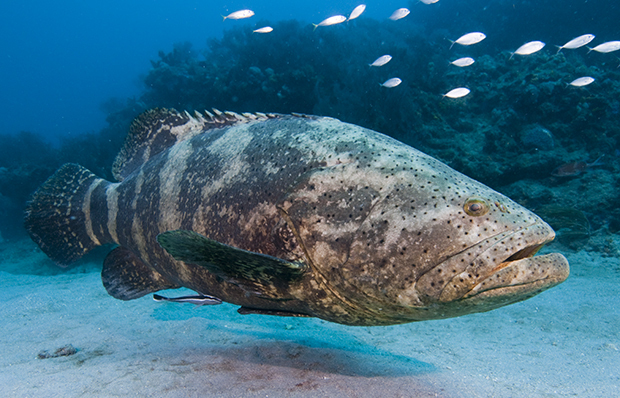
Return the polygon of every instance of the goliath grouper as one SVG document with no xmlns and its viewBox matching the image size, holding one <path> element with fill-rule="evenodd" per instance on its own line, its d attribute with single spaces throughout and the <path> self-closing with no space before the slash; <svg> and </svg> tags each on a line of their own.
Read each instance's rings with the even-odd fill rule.
<svg viewBox="0 0 620 398">
<path fill-rule="evenodd" d="M 51 259 L 65 266 L 98 245 L 117 243 L 104 262 L 101 279 L 110 296 L 127 301 L 164 289 L 186 287 L 206 296 L 241 306 L 239 313 L 316 317 L 347 325 L 387 325 L 457 316 L 486 311 L 526 299 L 567 279 L 569 266 L 562 254 L 533 255 L 554 237 L 554 231 L 536 215 L 497 192 L 457 172 L 433 158 L 380 133 L 325 117 L 221 112 L 192 114 L 157 108 L 137 117 L 112 169 L 117 183 L 105 181 L 79 165 L 65 164 L 37 190 L 27 208 L 25 224 L 32 238 Z"/>
</svg>

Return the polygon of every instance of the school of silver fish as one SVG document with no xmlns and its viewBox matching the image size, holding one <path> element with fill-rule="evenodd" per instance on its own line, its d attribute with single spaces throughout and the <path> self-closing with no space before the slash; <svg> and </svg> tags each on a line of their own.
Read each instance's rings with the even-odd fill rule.
<svg viewBox="0 0 620 398">
<path fill-rule="evenodd" d="M 335 15 L 327 18 L 317 24 L 313 24 L 314 28 L 336 25 L 358 18 L 366 9 L 366 4 L 360 4 L 353 9 L 348 18 L 343 15 Z M 456 44 L 467 46 L 479 43 L 485 39 L 486 35 L 481 32 L 469 32 L 454 40 L 450 40 L 451 44 L 450 48 Z M 515 55 L 524 56 L 533 54 L 543 49 L 546 44 L 541 41 L 531 41 L 524 44 L 510 54 L 509 60 Z M 587 45 L 596 37 L 592 34 L 584 34 L 568 41 L 564 44 L 557 47 L 559 52 L 564 49 L 577 49 Z M 590 52 L 608 53 L 620 50 L 620 41 L 608 41 L 592 48 L 588 47 Z M 445 98 L 461 98 L 469 94 L 472 90 L 462 87 L 451 90 L 441 96 Z M 253 16 L 254 12 L 248 9 L 244 9 L 229 14 L 223 19 L 244 19 Z M 387 18 L 394 21 L 405 18 L 411 11 L 406 8 L 398 8 Z M 583 77 L 566 84 L 576 87 L 583 87 L 593 83 L 596 79 L 589 77 Z M 471 66 L 475 61 L 472 57 L 464 57 L 449 63 L 459 67 Z M 393 88 L 401 84 L 402 80 L 398 77 L 394 77 L 380 84 L 382 87 Z M 369 65 L 374 66 L 382 66 L 386 64 L 393 58 L 389 55 L 383 55 Z M 270 26 L 254 30 L 257 33 L 268 33 L 274 30 Z M 423 4 L 430 5 L 438 2 L 440 0 L 420 0 Z"/>
</svg>

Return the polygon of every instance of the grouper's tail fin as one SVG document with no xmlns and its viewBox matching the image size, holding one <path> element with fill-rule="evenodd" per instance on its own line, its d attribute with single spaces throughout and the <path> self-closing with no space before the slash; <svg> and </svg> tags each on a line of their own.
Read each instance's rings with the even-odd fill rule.
<svg viewBox="0 0 620 398">
<path fill-rule="evenodd" d="M 108 242 L 93 232 L 92 205 L 91 201 L 95 188 L 104 189 L 110 183 L 98 177 L 82 166 L 75 164 L 65 164 L 41 186 L 36 190 L 26 208 L 24 224 L 30 236 L 51 259 L 61 266 L 65 266 L 77 260 L 94 247 Z"/>
</svg>

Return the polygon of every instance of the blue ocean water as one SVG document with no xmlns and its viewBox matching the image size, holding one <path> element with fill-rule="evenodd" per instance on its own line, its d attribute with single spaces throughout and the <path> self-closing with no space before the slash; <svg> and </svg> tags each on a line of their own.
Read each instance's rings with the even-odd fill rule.
<svg viewBox="0 0 620 398">
<path fill-rule="evenodd" d="M 54 3 L 31 1 L 8 2 L 0 16 L 0 41 L 3 55 L 0 60 L 1 96 L 0 133 L 14 133 L 24 130 L 50 137 L 79 134 L 100 130 L 105 124 L 105 114 L 100 108 L 100 104 L 111 97 L 123 98 L 139 94 L 142 89 L 141 77 L 149 71 L 149 60 L 156 58 L 158 50 L 169 51 L 174 42 L 189 41 L 199 48 L 204 46 L 207 38 L 221 36 L 223 30 L 239 24 L 254 25 L 259 18 L 271 21 L 295 19 L 305 23 L 318 22 L 331 15 L 349 13 L 359 3 L 354 1 L 329 1 L 293 2 L 281 0 L 261 1 L 173 1 L 97 2 L 65 1 Z M 560 44 L 584 32 L 594 32 L 603 40 L 613 40 L 618 4 L 603 0 L 577 1 L 513 1 L 491 0 L 461 2 L 456 0 L 445 0 L 429 5 L 414 1 L 367 1 L 367 9 L 362 18 L 386 19 L 396 8 L 409 6 L 412 12 L 404 23 L 422 25 L 429 36 L 438 30 L 455 35 L 473 30 L 485 30 L 494 47 L 486 46 L 488 52 L 513 49 L 526 40 L 540 39 L 551 44 Z M 220 15 L 243 8 L 255 9 L 256 16 L 248 20 L 222 22 Z"/>
<path fill-rule="evenodd" d="M 155 59 L 159 50 L 169 51 L 176 42 L 191 41 L 197 48 L 204 47 L 208 38 L 221 37 L 223 30 L 239 24 L 253 24 L 260 18 L 272 21 L 295 19 L 308 23 L 317 22 L 333 14 L 348 13 L 358 4 L 350 1 L 334 2 L 246 1 L 185 1 L 87 2 L 77 1 L 54 3 L 36 1 L 8 2 L 0 16 L 0 41 L 3 54 L 0 62 L 1 90 L 0 104 L 2 108 L 0 131 L 6 134 L 26 130 L 50 137 L 81 134 L 100 130 L 105 124 L 105 114 L 100 108 L 101 103 L 112 97 L 123 98 L 139 94 L 142 88 L 140 77 L 148 72 L 150 59 Z M 396 1 L 377 2 L 368 4 L 367 16 L 385 17 L 404 3 Z M 222 22 L 221 16 L 242 8 L 252 8 L 257 14 L 252 20 Z"/>
<path fill-rule="evenodd" d="M 164 353 L 163 368 L 183 367 L 169 384 L 181 384 L 185 373 L 196 375 L 210 368 L 209 360 L 195 358 L 192 348 L 207 341 L 214 346 L 201 347 L 205 356 L 231 348 L 235 354 L 216 354 L 214 360 L 224 362 L 218 370 L 239 366 L 267 366 L 268 371 L 312 368 L 312 383 L 296 373 L 276 381 L 289 387 L 288 396 L 311 396 L 314 390 L 330 396 L 316 381 L 334 377 L 332 396 L 354 396 L 373 389 L 373 380 L 385 381 L 390 395 L 407 396 L 407 384 L 421 379 L 446 396 L 608 396 L 618 389 L 620 316 L 617 301 L 620 216 L 619 163 L 620 139 L 620 51 L 605 53 L 587 49 L 619 39 L 620 4 L 608 0 L 474 1 L 440 0 L 430 5 L 417 1 L 366 1 L 367 9 L 356 21 L 314 29 L 312 25 L 336 14 L 348 15 L 360 1 L 152 1 L 112 2 L 9 2 L 0 13 L 0 270 L 10 284 L 3 299 L 23 311 L 25 320 L 7 311 L 4 334 L 31 357 L 10 357 L 1 367 L 17 370 L 4 380 L 20 396 L 32 396 L 41 380 L 20 387 L 19 375 L 39 369 L 31 354 L 73 341 L 83 355 L 62 369 L 46 368 L 45 381 L 56 383 L 69 374 L 79 381 L 78 367 L 88 361 L 93 380 L 103 367 L 106 382 L 117 377 L 114 361 L 136 369 L 137 378 L 148 377 L 148 363 L 137 363 L 142 343 L 150 362 L 158 360 L 163 339 L 199 364 L 186 363 L 174 349 Z M 241 112 L 299 112 L 331 116 L 388 134 L 433 156 L 501 192 L 543 217 L 557 232 L 557 240 L 544 250 L 569 254 L 573 273 L 566 283 L 529 301 L 493 312 L 436 323 L 389 328 L 349 329 L 320 321 L 236 320 L 233 308 L 218 309 L 214 327 L 208 312 L 157 310 L 150 316 L 152 302 L 120 303 L 107 296 L 96 275 L 104 253 L 99 252 L 71 270 L 59 270 L 30 243 L 22 224 L 23 209 L 32 192 L 64 162 L 76 162 L 111 180 L 110 167 L 134 116 L 152 107 L 198 110 L 216 108 Z M 103 328 L 109 339 L 97 346 L 90 340 L 109 309 L 118 323 Z M 469 47 L 450 43 L 468 32 L 484 32 L 486 39 Z M 530 55 L 511 55 L 522 43 L 541 39 L 546 47 Z M 586 46 L 558 51 L 558 47 L 583 34 L 596 35 Z M 221 16 L 247 7 L 256 13 L 252 18 L 223 21 Z M 87 292 L 74 298 L 76 274 L 83 274 Z M 471 91 L 464 98 L 447 98 L 443 95 L 460 86 Z M 399 7 L 407 7 L 411 13 L 397 22 L 387 19 Z M 393 56 L 389 63 L 378 68 L 367 65 L 384 53 Z M 461 68 L 449 63 L 461 57 L 474 57 L 475 64 Z M 163 322 L 171 322 L 185 337 L 174 340 Z M 200 377 L 188 381 L 195 390 L 184 396 L 200 396 Z M 403 82 L 394 88 L 381 87 L 381 83 L 396 76 Z M 90 383 L 80 381 L 81 391 L 63 390 L 71 397 L 88 390 Z M 267 25 L 275 27 L 273 33 L 259 34 L 251 30 Z M 218 380 L 218 394 L 225 397 L 228 380 Z M 123 386 L 139 394 L 139 383 L 125 380 Z M 375 362 L 387 367 L 387 373 L 359 363 Z M 595 79 L 588 85 L 570 84 L 583 76 Z M 63 296 L 57 302 L 46 301 L 47 291 Z M 252 384 L 253 392 L 281 392 Z M 361 379 L 363 388 L 354 391 L 345 389 Z M 334 342 L 318 337 L 325 333 L 337 336 Z M 125 357 L 110 354 L 123 346 Z M 236 384 L 230 397 L 246 388 Z M 257 336 L 269 342 L 254 347 Z M 166 385 L 169 397 L 180 391 Z M 266 325 L 259 333 L 251 329 L 257 324 Z M 162 390 L 153 383 L 151 397 Z M 521 370 L 503 371 L 516 363 Z M 91 365 L 99 357 L 112 359 Z M 135 320 L 136 330 L 124 329 Z M 133 320 L 132 310 L 144 316 Z M 292 337 L 287 331 L 302 330 Z"/>
</svg>

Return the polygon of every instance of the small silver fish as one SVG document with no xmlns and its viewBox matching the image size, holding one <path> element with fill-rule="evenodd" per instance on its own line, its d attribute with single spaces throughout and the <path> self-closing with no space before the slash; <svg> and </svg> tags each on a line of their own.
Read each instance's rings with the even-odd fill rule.
<svg viewBox="0 0 620 398">
<path fill-rule="evenodd" d="M 479 32 L 472 32 L 467 34 L 466 34 L 457 39 L 458 40 L 453 41 L 449 40 L 453 43 L 450 47 L 451 48 L 455 43 L 458 44 L 467 46 L 479 43 L 480 42 L 486 38 L 486 34 Z"/>
<path fill-rule="evenodd" d="M 347 19 L 345 16 L 341 15 L 337 15 L 325 19 L 318 24 L 313 24 L 315 29 L 318 27 L 330 26 L 332 25 L 339 24 L 343 22 Z"/>
<path fill-rule="evenodd" d="M 392 58 L 392 56 L 388 55 L 383 55 L 375 60 L 373 63 L 369 64 L 369 66 L 373 66 L 378 67 L 382 66 L 388 63 Z"/>
<path fill-rule="evenodd" d="M 389 18 L 391 20 L 395 21 L 403 18 L 407 16 L 410 12 L 407 8 L 400 8 L 395 11 L 392 14 Z"/>
<path fill-rule="evenodd" d="M 589 52 L 591 51 L 595 51 L 601 53 L 608 53 L 616 51 L 620 49 L 620 41 L 609 41 L 611 42 L 606 42 L 599 45 L 593 48 L 589 48 Z"/>
<path fill-rule="evenodd" d="M 433 4 L 438 2 L 440 0 L 419 0 L 423 3 L 427 5 Z"/>
<path fill-rule="evenodd" d="M 586 76 L 585 77 L 581 77 L 576 79 L 570 83 L 569 83 L 571 86 L 580 87 L 586 86 L 594 82 L 596 80 L 592 77 Z"/>
<path fill-rule="evenodd" d="M 452 90 L 451 90 L 442 96 L 445 97 L 452 98 L 454 99 L 463 97 L 469 94 L 471 90 L 465 87 L 460 87 Z"/>
<path fill-rule="evenodd" d="M 449 62 L 453 65 L 460 67 L 466 67 L 472 65 L 475 61 L 473 58 L 469 57 L 463 57 L 451 62 Z"/>
<path fill-rule="evenodd" d="M 585 34 L 571 40 L 563 45 L 564 46 L 558 46 L 558 50 L 556 54 L 560 52 L 563 49 L 576 49 L 586 45 L 590 42 L 595 38 L 595 35 L 591 34 Z"/>
<path fill-rule="evenodd" d="M 352 20 L 358 18 L 365 10 L 366 6 L 365 4 L 361 4 L 354 8 L 349 17 L 348 20 Z"/>
<path fill-rule="evenodd" d="M 266 26 L 261 28 L 253 30 L 254 33 L 269 33 L 273 31 L 273 28 L 270 26 Z"/>
<path fill-rule="evenodd" d="M 256 14 L 251 10 L 247 9 L 243 9 L 245 10 L 241 10 L 233 12 L 226 16 L 222 15 L 223 19 L 223 20 L 230 19 L 234 20 L 243 19 L 251 17 Z"/>
<path fill-rule="evenodd" d="M 400 78 L 396 77 L 389 79 L 380 85 L 387 88 L 392 88 L 397 86 L 401 84 L 402 82 L 402 80 Z"/>
<path fill-rule="evenodd" d="M 205 295 L 201 295 L 183 296 L 171 298 L 165 297 L 157 294 L 153 294 L 153 299 L 158 302 L 163 301 L 185 303 L 190 303 L 194 304 L 198 306 L 207 305 L 217 305 L 222 303 L 222 301 L 216 297 Z"/>
<path fill-rule="evenodd" d="M 526 43 L 519 47 L 515 52 L 511 53 L 510 60 L 515 54 L 518 55 L 529 55 L 539 51 L 545 46 L 545 43 L 541 41 L 532 41 L 527 43 Z"/>
</svg>

